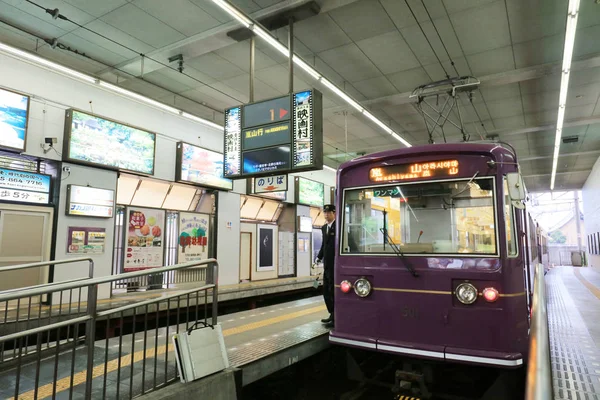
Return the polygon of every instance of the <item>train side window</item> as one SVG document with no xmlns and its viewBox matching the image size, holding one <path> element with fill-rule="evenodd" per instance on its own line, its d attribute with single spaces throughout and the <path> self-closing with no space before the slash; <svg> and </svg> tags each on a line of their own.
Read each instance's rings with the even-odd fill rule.
<svg viewBox="0 0 600 400">
<path fill-rule="evenodd" d="M 516 257 L 518 254 L 517 247 L 517 243 L 515 237 L 515 229 L 514 212 L 509 195 L 507 180 L 504 176 L 504 194 L 506 233 L 507 247 L 508 257 Z"/>
</svg>

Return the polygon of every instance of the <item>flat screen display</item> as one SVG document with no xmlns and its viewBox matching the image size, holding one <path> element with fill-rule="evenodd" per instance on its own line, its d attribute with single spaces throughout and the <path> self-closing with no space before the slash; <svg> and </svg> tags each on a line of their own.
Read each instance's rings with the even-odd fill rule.
<svg viewBox="0 0 600 400">
<path fill-rule="evenodd" d="M 285 170 L 289 169 L 290 163 L 290 146 L 278 146 L 280 147 L 275 147 L 251 151 L 243 152 L 243 174 L 252 174 L 270 172 L 275 172 L 281 170 Z"/>
<path fill-rule="evenodd" d="M 318 207 L 323 207 L 324 203 L 324 184 L 322 183 L 299 177 L 298 180 L 298 203 L 300 204 Z"/>
<path fill-rule="evenodd" d="M 154 173 L 154 163 L 156 134 L 145 131 L 109 120 L 74 110 L 67 110 L 65 153 L 68 160 L 73 161 L 99 165 L 151 175 Z"/>
<path fill-rule="evenodd" d="M 76 185 L 67 185 L 67 215 L 77 216 L 96 217 L 111 218 L 114 212 L 115 196 L 115 191 L 113 190 L 96 188 Z"/>
<path fill-rule="evenodd" d="M 177 171 L 176 177 L 178 181 L 183 181 L 213 188 L 228 190 L 232 190 L 233 184 L 231 180 L 223 178 L 223 154 L 186 143 L 180 142 L 177 146 L 178 151 L 177 156 Z"/>
<path fill-rule="evenodd" d="M 13 170 L 0 168 L 0 201 L 6 201 L 23 203 L 50 204 L 51 176 L 49 175 L 39 174 L 30 172 Z"/>
<path fill-rule="evenodd" d="M 0 89 L 0 147 L 23 152 L 25 148 L 27 126 L 29 103 L 29 97 L 8 90 Z"/>
</svg>

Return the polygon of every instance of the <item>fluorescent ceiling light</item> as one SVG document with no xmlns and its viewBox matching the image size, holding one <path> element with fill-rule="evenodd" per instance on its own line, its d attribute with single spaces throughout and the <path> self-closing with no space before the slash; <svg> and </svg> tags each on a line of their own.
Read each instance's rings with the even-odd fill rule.
<svg viewBox="0 0 600 400">
<path fill-rule="evenodd" d="M 72 77 L 91 83 L 96 83 L 97 79 L 89 75 L 81 73 L 36 55 L 7 45 L 3 43 L 0 43 L 0 50 L 1 50 L 22 60 L 29 61 L 42 66 Z"/>
<path fill-rule="evenodd" d="M 213 0 L 213 2 L 223 9 L 225 11 L 236 19 L 241 23 L 247 28 L 249 28 L 252 23 L 252 22 L 241 13 L 239 12 L 227 2 L 220 0 Z"/>
<path fill-rule="evenodd" d="M 562 69 L 561 84 L 559 96 L 559 106 L 557 118 L 555 141 L 550 189 L 554 190 L 555 179 L 557 170 L 557 163 L 559 155 L 561 139 L 565 113 L 571 64 L 573 53 L 575 37 L 577 25 L 579 6 L 579 0 L 569 0 L 565 38 Z"/>
<path fill-rule="evenodd" d="M 275 38 L 268 31 L 264 29 L 256 22 L 225 0 L 211 0 L 239 21 L 247 28 L 251 30 L 258 36 L 264 40 L 284 55 L 289 58 L 289 49 Z M 321 82 L 325 86 L 349 104 L 358 111 L 363 113 L 364 109 L 361 105 L 340 89 L 320 74 L 317 70 L 310 66 L 298 56 L 293 54 L 293 62 L 299 66 L 316 80 Z M 412 146 L 399 135 L 381 121 L 372 115 L 368 113 L 364 114 L 388 133 L 408 147 Z"/>
<path fill-rule="evenodd" d="M 217 129 L 223 129 L 223 126 L 222 126 L 210 121 L 182 111 L 181 116 L 183 117 L 194 121 L 199 122 Z"/>
</svg>

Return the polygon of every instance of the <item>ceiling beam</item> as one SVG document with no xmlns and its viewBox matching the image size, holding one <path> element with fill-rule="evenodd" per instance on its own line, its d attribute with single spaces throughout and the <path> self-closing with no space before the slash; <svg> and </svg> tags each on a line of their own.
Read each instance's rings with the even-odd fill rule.
<svg viewBox="0 0 600 400">
<path fill-rule="evenodd" d="M 561 70 L 562 66 L 562 62 L 554 62 L 493 74 L 481 77 L 477 77 L 481 83 L 480 87 L 486 88 L 487 87 L 500 86 L 512 83 L 542 78 L 546 76 L 558 74 Z M 359 102 L 363 107 L 370 108 L 383 108 L 383 107 L 416 102 L 416 98 L 410 98 L 411 92 L 406 92 L 397 94 Z M 600 67 L 600 54 L 595 54 L 580 58 L 572 63 L 571 71 L 575 71 L 584 70 L 596 67 Z M 324 109 L 324 116 L 328 116 L 345 111 L 354 113 L 356 110 L 348 105 L 343 105 Z"/>
<path fill-rule="evenodd" d="M 488 135 L 499 135 L 503 137 L 521 135 L 527 133 L 531 133 L 548 130 L 553 132 L 556 128 L 556 124 L 549 124 L 543 125 L 513 129 L 492 130 L 488 131 Z M 592 117 L 588 117 L 568 120 L 564 122 L 563 127 L 574 127 L 578 126 L 595 124 L 600 123 L 600 116 L 596 116 Z"/>
</svg>

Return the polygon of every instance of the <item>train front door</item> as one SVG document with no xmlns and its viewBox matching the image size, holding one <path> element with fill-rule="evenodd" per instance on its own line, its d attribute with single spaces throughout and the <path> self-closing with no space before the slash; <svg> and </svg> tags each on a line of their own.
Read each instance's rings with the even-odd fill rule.
<svg viewBox="0 0 600 400">
<path fill-rule="evenodd" d="M 45 261 L 50 259 L 51 240 L 53 217 L 53 208 L 4 205 L 0 209 L 0 267 Z M 24 270 L 0 272 L 0 290 L 5 290 L 25 287 L 47 283 L 49 276 L 49 266 Z"/>
</svg>

